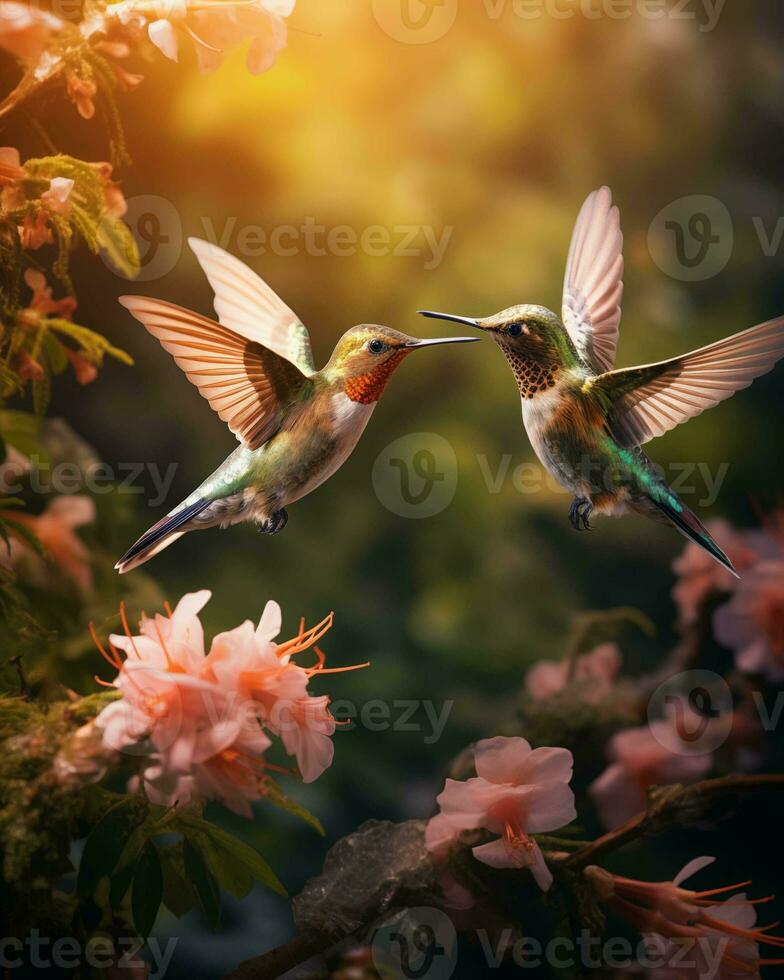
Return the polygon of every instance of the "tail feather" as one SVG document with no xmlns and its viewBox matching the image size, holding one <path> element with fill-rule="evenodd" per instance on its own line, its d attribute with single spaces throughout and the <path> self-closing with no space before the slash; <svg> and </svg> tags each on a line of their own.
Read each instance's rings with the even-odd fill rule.
<svg viewBox="0 0 784 980">
<path fill-rule="evenodd" d="M 137 540 L 115 565 L 115 568 L 121 575 L 142 564 L 177 540 L 185 531 L 180 529 L 209 505 L 209 500 L 201 499 L 173 512 L 154 525 Z"/>
<path fill-rule="evenodd" d="M 679 510 L 662 500 L 654 500 L 650 500 L 674 526 L 688 539 L 696 543 L 709 553 L 715 560 L 734 575 L 739 578 L 738 574 L 729 558 L 719 546 L 699 519 L 690 509 L 680 502 L 681 509 Z"/>
</svg>

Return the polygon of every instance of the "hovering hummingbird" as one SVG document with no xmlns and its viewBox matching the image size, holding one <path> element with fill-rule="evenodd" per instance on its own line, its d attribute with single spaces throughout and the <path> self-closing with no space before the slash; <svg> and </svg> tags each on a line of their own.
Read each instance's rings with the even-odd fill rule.
<svg viewBox="0 0 784 980">
<path fill-rule="evenodd" d="M 255 272 L 223 249 L 193 237 L 188 241 L 213 289 L 219 322 L 162 300 L 135 296 L 120 296 L 120 302 L 157 338 L 236 436 L 241 444 L 194 492 L 140 538 L 114 567 L 122 574 L 145 562 L 188 531 L 252 520 L 264 534 L 282 531 L 288 519 L 286 507 L 305 496 L 332 476 L 353 451 L 392 373 L 411 351 L 439 344 L 473 342 L 476 337 L 454 337 L 426 340 L 414 338 L 384 326 L 365 324 L 352 327 L 341 337 L 324 369 L 315 369 L 308 331 L 296 315 Z"/>
<path fill-rule="evenodd" d="M 588 196 L 576 221 L 566 266 L 561 316 L 539 305 L 517 305 L 482 320 L 421 310 L 423 316 L 464 323 L 487 331 L 503 352 L 513 372 L 521 396 L 524 425 L 535 452 L 546 467 L 574 496 L 569 515 L 575 529 L 589 529 L 591 513 L 618 515 L 631 511 L 671 523 L 686 537 L 696 542 L 733 573 L 732 563 L 693 512 L 663 480 L 640 446 L 726 399 L 771 369 L 784 354 L 784 317 L 772 320 L 687 354 L 658 363 L 613 370 L 621 316 L 623 261 L 619 213 L 606 186 Z"/>
</svg>

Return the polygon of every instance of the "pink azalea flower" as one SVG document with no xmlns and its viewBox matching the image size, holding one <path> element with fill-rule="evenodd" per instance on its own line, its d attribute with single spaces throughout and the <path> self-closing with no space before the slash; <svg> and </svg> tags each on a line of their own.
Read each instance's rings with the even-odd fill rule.
<svg viewBox="0 0 784 980">
<path fill-rule="evenodd" d="M 612 762 L 589 787 L 588 792 L 597 808 L 600 820 L 607 829 L 616 828 L 646 808 L 648 789 L 655 785 L 694 782 L 705 776 L 712 766 L 712 755 L 704 750 L 704 741 L 693 742 L 681 737 L 677 727 L 677 720 L 674 714 L 665 720 L 653 722 L 644 726 L 619 732 L 609 741 L 608 754 Z M 697 725 L 687 725 L 687 731 L 697 731 Z"/>
<path fill-rule="evenodd" d="M 650 954 L 663 964 L 652 971 L 657 980 L 681 978 L 685 980 L 738 980 L 742 978 L 759 978 L 760 966 L 782 964 L 783 960 L 760 959 L 760 945 L 765 944 L 780 948 L 784 946 L 784 938 L 769 935 L 766 927 L 756 927 L 757 914 L 754 906 L 770 899 L 762 899 L 752 904 L 743 893 L 734 895 L 725 902 L 714 903 L 710 900 L 742 886 L 736 885 L 704 891 L 696 891 L 682 887 L 684 881 L 715 861 L 713 857 L 700 857 L 688 863 L 672 882 L 644 882 L 613 875 L 614 896 L 610 902 L 611 907 L 644 935 Z"/>
<path fill-rule="evenodd" d="M 525 684 L 528 694 L 538 700 L 550 697 L 566 688 L 570 682 L 585 688 L 585 693 L 593 700 L 601 699 L 611 692 L 613 682 L 621 666 L 621 654 L 619 648 L 614 643 L 604 643 L 576 658 L 571 678 L 569 677 L 570 666 L 567 660 L 555 661 L 543 660 L 533 665 L 526 675 Z"/>
<path fill-rule="evenodd" d="M 672 594 L 679 613 L 679 619 L 683 625 L 693 624 L 697 619 L 703 603 L 711 594 L 733 592 L 739 580 L 716 561 L 703 549 L 690 541 L 672 565 L 678 578 Z M 726 521 L 720 519 L 708 522 L 707 528 L 741 574 L 762 557 L 775 553 L 778 544 L 761 532 L 739 532 Z"/>
<path fill-rule="evenodd" d="M 65 25 L 59 18 L 37 6 L 6 0 L 0 0 L 0 47 L 21 61 L 29 65 L 37 64 L 50 42 L 51 35 L 61 30 Z"/>
<path fill-rule="evenodd" d="M 199 67 L 202 72 L 209 72 L 220 66 L 226 51 L 248 39 L 251 41 L 246 61 L 248 69 L 253 75 L 263 73 L 273 66 L 278 55 L 286 46 L 287 30 L 285 19 L 293 10 L 295 0 L 252 0 L 248 2 L 225 0 L 169 0 L 165 3 L 151 3 L 138 0 L 126 0 L 116 6 L 115 15 L 127 19 L 141 13 L 149 20 L 148 35 L 153 44 L 169 59 L 177 61 L 179 54 L 179 32 L 184 31 L 194 43 Z"/>
<path fill-rule="evenodd" d="M 62 495 L 53 499 L 41 514 L 33 515 L 15 511 L 10 516 L 33 532 L 60 571 L 83 591 L 88 591 L 92 588 L 93 576 L 88 549 L 76 533 L 76 529 L 93 522 L 95 518 L 95 506 L 91 498 L 84 495 Z M 14 538 L 10 561 L 15 566 L 23 562 L 31 567 L 34 579 L 43 579 L 44 565 L 26 543 Z"/>
<path fill-rule="evenodd" d="M 529 868 L 540 887 L 547 891 L 553 880 L 539 846 L 530 835 L 556 830 L 575 819 L 574 795 L 568 784 L 572 774 L 573 761 L 570 751 L 560 748 L 532 748 L 526 739 L 497 737 L 478 742 L 474 750 L 477 776 L 464 782 L 447 779 L 444 789 L 437 799 L 441 814 L 455 831 L 483 828 L 500 837 L 496 840 L 473 848 L 472 853 L 479 861 L 497 868 Z"/>
<path fill-rule="evenodd" d="M 272 744 L 268 733 L 279 735 L 288 751 L 296 756 L 304 781 L 316 779 L 332 762 L 333 750 L 330 738 L 336 726 L 327 709 L 327 697 L 309 697 L 306 686 L 311 675 L 325 672 L 321 653 L 317 666 L 303 669 L 290 661 L 294 655 L 310 648 L 331 627 L 331 616 L 310 630 L 303 629 L 288 643 L 274 644 L 282 620 L 277 603 L 268 603 L 258 627 L 247 621 L 235 629 L 216 636 L 207 653 L 199 613 L 211 595 L 204 591 L 186 595 L 168 616 L 142 617 L 138 635 L 132 635 L 124 620 L 125 634 L 110 637 L 110 653 L 98 647 L 119 673 L 114 683 L 124 697 L 102 711 L 97 720 L 108 747 L 123 751 L 145 739 L 152 745 L 152 754 L 141 776 L 149 798 L 168 806 L 195 798 L 220 800 L 234 811 L 250 817 L 250 802 L 264 795 L 266 764 L 262 755 Z M 276 719 L 282 702 L 288 704 L 290 728 Z"/>
<path fill-rule="evenodd" d="M 721 643 L 736 651 L 736 663 L 739 669 L 747 673 L 762 674 L 775 684 L 784 681 L 784 561 L 765 561 L 756 566 L 744 576 L 730 602 L 718 609 L 714 615 L 713 624 L 716 637 Z"/>
</svg>

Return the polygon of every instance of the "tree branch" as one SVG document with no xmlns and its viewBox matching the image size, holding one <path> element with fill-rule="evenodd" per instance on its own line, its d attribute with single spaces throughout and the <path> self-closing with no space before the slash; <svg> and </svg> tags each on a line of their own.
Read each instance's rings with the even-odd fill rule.
<svg viewBox="0 0 784 980">
<path fill-rule="evenodd" d="M 566 859 L 563 864 L 574 870 L 579 870 L 630 843 L 662 828 L 662 824 L 675 817 L 684 808 L 693 808 L 696 803 L 742 791 L 773 787 L 784 788 L 784 775 L 778 774 L 760 775 L 734 775 L 708 780 L 689 786 L 662 787 L 660 791 L 666 794 L 657 801 L 653 796 L 651 807 L 646 811 L 638 814 L 616 829 L 598 838 Z"/>
</svg>

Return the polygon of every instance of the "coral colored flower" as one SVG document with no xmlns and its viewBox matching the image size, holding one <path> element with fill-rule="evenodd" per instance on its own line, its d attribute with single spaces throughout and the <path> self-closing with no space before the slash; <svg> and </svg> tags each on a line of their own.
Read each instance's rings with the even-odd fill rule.
<svg viewBox="0 0 784 980">
<path fill-rule="evenodd" d="M 98 372 L 97 366 L 92 362 L 82 355 L 63 345 L 62 349 L 73 368 L 76 379 L 79 384 L 85 385 L 91 383 L 97 378 Z"/>
<path fill-rule="evenodd" d="M 774 683 L 784 681 L 784 561 L 766 561 L 757 565 L 744 576 L 731 600 L 715 612 L 713 620 L 714 632 L 719 642 L 735 650 L 737 667 L 746 673 L 761 674 Z"/>
<path fill-rule="evenodd" d="M 322 655 L 316 667 L 302 668 L 291 662 L 291 657 L 312 647 L 331 625 L 331 616 L 312 630 L 303 630 L 286 644 L 273 643 L 280 629 L 281 614 L 277 603 L 268 603 L 257 628 L 249 622 L 215 637 L 207 653 L 199 613 L 211 595 L 206 591 L 186 595 L 168 616 L 142 617 L 138 634 L 112 635 L 109 652 L 100 651 L 119 671 L 115 684 L 123 699 L 106 707 L 96 720 L 110 749 L 125 750 L 146 739 L 153 750 L 141 774 L 149 798 L 168 806 L 195 798 L 220 800 L 234 811 L 250 817 L 250 802 L 264 796 L 266 764 L 262 755 L 272 744 L 268 733 L 279 734 L 287 749 L 296 756 L 304 780 L 316 779 L 332 761 L 331 735 L 336 727 L 327 710 L 327 697 L 310 697 L 306 691 L 310 675 L 324 671 Z M 287 705 L 293 719 L 291 730 L 275 719 L 282 703 Z"/>
<path fill-rule="evenodd" d="M 12 147 L 0 147 L 0 185 L 13 185 L 24 176 L 24 171 L 20 163 L 20 155 L 18 150 Z"/>
<path fill-rule="evenodd" d="M 52 34 L 61 30 L 64 26 L 64 22 L 52 14 L 33 5 L 5 0 L 0 1 L 0 47 L 25 63 L 31 65 L 36 65 L 49 44 Z"/>
<path fill-rule="evenodd" d="M 726 569 L 720 565 L 700 546 L 689 541 L 682 554 L 673 562 L 673 569 L 678 578 L 672 594 L 679 613 L 680 622 L 685 626 L 695 622 L 706 599 L 713 594 L 733 592 L 739 580 Z M 708 522 L 707 527 L 713 537 L 728 556 L 739 573 L 743 573 L 762 557 L 772 556 L 779 549 L 775 540 L 761 532 L 739 532 L 726 521 L 720 519 Z"/>
<path fill-rule="evenodd" d="M 464 782 L 447 779 L 444 789 L 437 799 L 441 815 L 455 831 L 483 828 L 500 837 L 496 840 L 471 849 L 477 860 L 496 868 L 529 868 L 540 887 L 547 891 L 553 880 L 539 846 L 530 835 L 556 830 L 575 819 L 574 795 L 568 784 L 571 778 L 573 765 L 572 754 L 567 749 L 543 747 L 534 750 L 524 738 L 497 737 L 477 742 L 474 751 L 477 776 Z"/>
<path fill-rule="evenodd" d="M 589 787 L 588 792 L 597 808 L 600 820 L 608 829 L 615 828 L 646 808 L 648 789 L 656 785 L 694 782 L 705 776 L 712 766 L 712 754 L 705 750 L 703 740 L 689 741 L 687 733 L 700 731 L 699 719 L 681 721 L 686 731 L 678 731 L 678 717 L 674 713 L 665 720 L 653 722 L 648 725 L 619 732 L 609 741 L 608 752 L 611 763 Z"/>
<path fill-rule="evenodd" d="M 83 77 L 73 70 L 67 70 L 66 75 L 66 91 L 69 99 L 74 103 L 80 116 L 87 120 L 91 119 L 95 113 L 94 99 L 97 92 L 97 84 L 91 79 Z"/>
<path fill-rule="evenodd" d="M 34 515 L 13 511 L 13 519 L 33 532 L 60 571 L 85 592 L 92 588 L 93 576 L 88 549 L 76 533 L 76 529 L 93 522 L 95 518 L 95 507 L 91 498 L 84 495 L 62 495 L 53 499 L 41 514 Z M 31 565 L 36 579 L 42 579 L 41 562 L 26 543 L 15 538 L 11 554 L 11 563 L 15 566 L 23 561 Z"/>
<path fill-rule="evenodd" d="M 30 268 L 25 271 L 24 276 L 25 282 L 32 292 L 32 296 L 23 315 L 28 312 L 35 315 L 28 317 L 29 325 L 36 325 L 39 315 L 53 315 L 69 320 L 76 308 L 76 300 L 72 297 L 65 297 L 58 300 L 53 299 L 51 289 L 48 285 L 44 274 L 38 270 Z"/>
<path fill-rule="evenodd" d="M 40 210 L 33 215 L 28 211 L 24 216 L 22 224 L 19 229 L 20 240 L 23 249 L 30 250 L 35 250 L 53 242 L 53 236 L 46 211 Z"/>
<path fill-rule="evenodd" d="M 16 369 L 19 377 L 25 380 L 40 381 L 46 376 L 43 367 L 40 362 L 31 356 L 24 348 L 20 348 L 16 356 Z"/>
<path fill-rule="evenodd" d="M 112 165 L 107 162 L 97 162 L 89 164 L 96 172 L 104 184 L 104 199 L 107 215 L 114 218 L 121 218 L 127 213 L 127 203 L 121 190 L 119 183 L 112 179 Z"/>
<path fill-rule="evenodd" d="M 700 892 L 682 887 L 683 882 L 714 861 L 713 857 L 700 857 L 687 864 L 672 882 L 645 882 L 612 875 L 614 897 L 609 901 L 612 908 L 644 934 L 650 957 L 663 964 L 652 972 L 658 980 L 671 977 L 698 980 L 737 980 L 741 978 L 759 978 L 760 966 L 782 964 L 783 960 L 760 959 L 760 945 L 765 944 L 780 948 L 784 947 L 784 938 L 768 935 L 768 927 L 756 927 L 756 905 L 771 899 L 749 901 L 744 894 L 736 894 L 724 902 L 710 901 L 750 882 Z"/>
<path fill-rule="evenodd" d="M 526 675 L 525 686 L 529 695 L 536 699 L 544 699 L 558 693 L 572 683 L 580 686 L 591 699 L 600 699 L 611 692 L 613 682 L 621 666 L 621 654 L 619 648 L 614 643 L 605 643 L 577 657 L 570 677 L 570 665 L 567 660 L 555 661 L 543 660 L 533 665 Z"/>
</svg>

